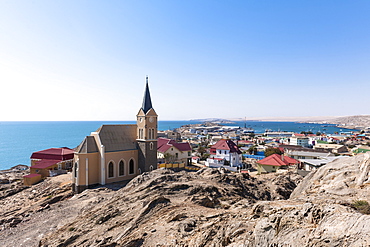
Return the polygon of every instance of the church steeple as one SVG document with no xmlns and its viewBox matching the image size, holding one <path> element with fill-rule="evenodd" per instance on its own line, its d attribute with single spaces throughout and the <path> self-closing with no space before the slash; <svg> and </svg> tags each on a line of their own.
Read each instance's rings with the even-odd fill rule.
<svg viewBox="0 0 370 247">
<path fill-rule="evenodd" d="M 143 103 L 137 115 L 137 142 L 139 151 L 138 158 L 138 164 L 140 172 L 145 172 L 150 171 L 157 168 L 157 140 L 158 120 L 158 116 L 152 106 L 149 88 L 148 83 L 148 76 L 146 76 L 146 86 L 144 94 Z"/>
<path fill-rule="evenodd" d="M 145 114 L 152 108 L 152 104 L 150 94 L 148 83 L 148 76 L 146 76 L 146 89 L 145 89 L 143 101 L 142 108 Z"/>
</svg>

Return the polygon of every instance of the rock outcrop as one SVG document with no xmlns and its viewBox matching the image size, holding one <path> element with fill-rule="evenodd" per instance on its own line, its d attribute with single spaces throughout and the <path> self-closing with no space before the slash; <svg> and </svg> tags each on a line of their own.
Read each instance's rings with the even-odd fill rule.
<svg viewBox="0 0 370 247">
<path fill-rule="evenodd" d="M 357 200 L 368 199 L 370 195 L 370 157 L 369 152 L 358 156 L 338 159 L 322 167 L 316 171 L 309 174 L 292 194 L 290 198 L 311 198 L 315 200 L 326 200 L 330 199 L 337 200 Z"/>
<path fill-rule="evenodd" d="M 359 212 L 351 204 L 358 200 L 367 200 L 369 177 L 369 154 L 355 157 L 339 159 L 311 173 L 303 179 L 299 175 L 291 173 L 262 175 L 255 178 L 246 174 L 232 173 L 222 169 L 203 169 L 197 172 L 175 172 L 168 170 L 158 170 L 138 176 L 121 189 L 115 190 L 103 187 L 87 190 L 70 198 L 63 198 L 38 212 L 32 212 L 28 221 L 23 221 L 13 226 L 7 225 L 7 229 L 3 229 L 0 239 L 1 246 L 20 246 L 25 240 L 28 246 L 188 246 L 349 246 L 370 246 L 370 216 Z M 35 224 L 35 220 L 43 221 L 38 226 L 49 224 L 50 229 L 43 228 L 36 235 L 32 233 L 30 221 Z M 7 198 L 14 201 L 18 194 L 27 195 L 28 188 Z M 60 216 L 58 224 L 53 223 Z M 34 241 L 24 239 L 34 237 Z M 37 201 L 37 205 L 41 205 L 41 201 Z"/>
</svg>

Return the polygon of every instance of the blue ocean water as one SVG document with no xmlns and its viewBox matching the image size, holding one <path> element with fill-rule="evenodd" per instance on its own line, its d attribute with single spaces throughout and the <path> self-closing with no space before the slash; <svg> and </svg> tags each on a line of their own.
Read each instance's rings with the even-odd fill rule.
<svg viewBox="0 0 370 247">
<path fill-rule="evenodd" d="M 102 124 L 132 124 L 136 121 L 63 121 L 59 122 L 0 122 L 0 170 L 6 169 L 19 164 L 30 165 L 30 157 L 33 152 L 54 147 L 66 147 L 73 148 L 79 145 L 82 140 L 93 131 L 97 130 Z M 246 122 L 238 122 L 226 125 L 236 126 L 237 125 L 242 127 L 246 126 L 254 129 L 256 133 L 261 133 L 268 129 L 275 131 L 292 131 L 297 132 L 306 131 L 332 133 L 342 131 L 333 125 L 326 125 L 288 122 L 270 122 L 248 121 Z M 158 121 L 158 130 L 174 129 L 186 124 L 201 123 L 196 121 Z"/>
</svg>

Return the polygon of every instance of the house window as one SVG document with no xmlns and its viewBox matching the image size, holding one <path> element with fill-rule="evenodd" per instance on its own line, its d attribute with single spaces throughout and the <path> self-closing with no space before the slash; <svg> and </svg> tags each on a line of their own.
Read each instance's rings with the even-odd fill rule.
<svg viewBox="0 0 370 247">
<path fill-rule="evenodd" d="M 108 165 L 108 176 L 109 178 L 114 177 L 114 167 L 113 162 L 110 162 Z"/>
<path fill-rule="evenodd" d="M 188 152 L 188 156 L 191 156 L 191 152 L 189 150 Z"/>
<path fill-rule="evenodd" d="M 129 174 L 134 174 L 134 162 L 132 158 L 129 163 Z"/>
<path fill-rule="evenodd" d="M 124 162 L 121 160 L 119 163 L 119 176 L 123 176 L 124 174 Z"/>
<path fill-rule="evenodd" d="M 176 160 L 178 157 L 178 153 L 175 153 Z"/>
</svg>

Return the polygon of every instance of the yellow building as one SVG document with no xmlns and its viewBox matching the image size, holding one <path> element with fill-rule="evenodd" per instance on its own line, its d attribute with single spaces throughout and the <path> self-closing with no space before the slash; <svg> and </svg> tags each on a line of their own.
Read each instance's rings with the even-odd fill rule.
<svg viewBox="0 0 370 247">
<path fill-rule="evenodd" d="M 191 153 L 192 149 L 189 143 L 187 142 L 177 142 L 174 140 L 169 139 L 165 138 L 158 138 L 158 142 L 157 157 L 158 159 L 162 159 L 165 162 L 172 162 L 185 163 L 186 165 L 190 165 L 191 163 Z"/>
<path fill-rule="evenodd" d="M 37 183 L 42 180 L 42 178 L 41 174 L 31 174 L 23 176 L 23 184 L 26 186 L 30 186 Z"/>
<path fill-rule="evenodd" d="M 73 177 L 74 191 L 79 192 L 92 185 L 99 184 L 103 185 L 109 183 L 129 180 L 141 173 L 153 170 L 157 168 L 157 126 L 158 116 L 152 106 L 148 83 L 148 77 L 146 77 L 146 87 L 144 95 L 143 104 L 137 115 L 137 124 L 119 125 L 102 125 L 96 132 L 92 132 L 90 136 L 87 136 L 77 148 L 75 154 L 74 158 Z"/>
</svg>

